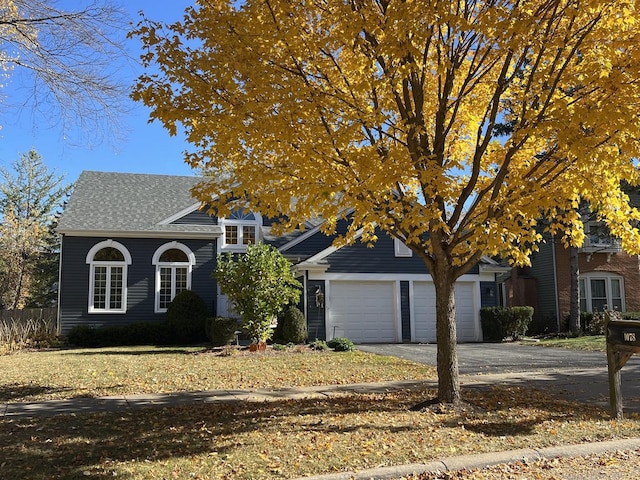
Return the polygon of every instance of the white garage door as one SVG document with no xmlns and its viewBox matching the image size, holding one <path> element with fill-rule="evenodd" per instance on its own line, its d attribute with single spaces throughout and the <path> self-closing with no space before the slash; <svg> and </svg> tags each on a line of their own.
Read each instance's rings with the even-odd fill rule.
<svg viewBox="0 0 640 480">
<path fill-rule="evenodd" d="M 328 331 L 329 338 L 344 336 L 357 343 L 377 343 L 396 342 L 395 299 L 395 282 L 366 282 L 330 281 L 330 293 Z"/>
<path fill-rule="evenodd" d="M 435 288 L 432 282 L 414 282 L 413 287 L 413 294 L 415 318 L 413 320 L 415 332 L 415 336 L 413 340 L 417 342 L 430 342 L 434 343 L 436 340 L 436 305 Z"/>
<path fill-rule="evenodd" d="M 435 288 L 432 282 L 414 282 L 413 289 L 415 318 L 413 319 L 415 335 L 414 341 L 423 342 L 436 342 L 436 311 Z M 474 293 L 475 283 L 457 283 L 455 289 L 457 332 L 458 342 L 472 342 L 480 340 L 476 333 L 476 313 L 477 308 L 474 303 Z"/>
</svg>

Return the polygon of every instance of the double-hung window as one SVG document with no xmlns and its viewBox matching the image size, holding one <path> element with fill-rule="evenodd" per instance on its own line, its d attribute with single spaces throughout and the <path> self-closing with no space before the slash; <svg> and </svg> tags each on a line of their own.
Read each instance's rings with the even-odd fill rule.
<svg viewBox="0 0 640 480">
<path fill-rule="evenodd" d="M 624 288 L 622 276 L 600 272 L 595 272 L 582 275 L 579 281 L 580 293 L 580 310 L 591 312 L 602 311 L 606 308 L 612 310 L 624 311 L 625 307 L 624 302 Z"/>
<path fill-rule="evenodd" d="M 90 267 L 89 290 L 89 302 L 88 309 L 89 313 L 125 313 L 127 306 L 127 268 L 131 263 L 131 257 L 127 249 L 122 244 L 110 240 L 96 244 L 87 255 L 86 261 Z"/>
<path fill-rule="evenodd" d="M 195 262 L 195 256 L 187 246 L 177 242 L 172 242 L 162 246 L 155 252 L 152 262 L 156 268 L 155 307 L 155 312 L 162 312 L 166 311 L 169 304 L 178 293 L 191 288 L 191 283 L 192 269 Z"/>
<path fill-rule="evenodd" d="M 258 238 L 260 219 L 256 214 L 246 212 L 242 209 L 237 209 L 231 213 L 228 217 L 224 218 L 221 223 L 224 227 L 224 235 L 221 249 L 239 251 L 245 251 L 248 244 L 257 244 Z"/>
</svg>

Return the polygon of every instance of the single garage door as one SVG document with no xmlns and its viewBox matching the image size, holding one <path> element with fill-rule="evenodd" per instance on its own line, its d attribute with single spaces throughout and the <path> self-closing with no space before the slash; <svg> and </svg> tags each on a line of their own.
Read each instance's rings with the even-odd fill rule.
<svg viewBox="0 0 640 480">
<path fill-rule="evenodd" d="M 329 306 L 328 332 L 329 338 L 337 336 L 344 336 L 357 343 L 383 343 L 396 342 L 396 331 L 395 282 L 382 282 L 330 281 L 330 301 Z"/>
<path fill-rule="evenodd" d="M 436 311 L 435 288 L 432 282 L 414 282 L 413 286 L 415 319 L 413 319 L 415 336 L 414 341 L 436 343 Z M 476 307 L 474 303 L 474 283 L 457 283 L 455 289 L 457 330 L 458 342 L 472 342 L 481 340 L 476 336 Z"/>
</svg>

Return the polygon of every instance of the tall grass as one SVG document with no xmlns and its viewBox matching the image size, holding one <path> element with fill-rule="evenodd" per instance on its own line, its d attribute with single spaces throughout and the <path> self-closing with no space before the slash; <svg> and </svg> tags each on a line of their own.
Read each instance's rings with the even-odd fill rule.
<svg viewBox="0 0 640 480">
<path fill-rule="evenodd" d="M 49 308 L 47 309 L 28 309 L 22 310 L 2 311 L 0 315 L 0 353 L 5 353 L 24 348 L 48 346 L 55 343 L 57 338 L 56 317 L 56 308 Z"/>
</svg>

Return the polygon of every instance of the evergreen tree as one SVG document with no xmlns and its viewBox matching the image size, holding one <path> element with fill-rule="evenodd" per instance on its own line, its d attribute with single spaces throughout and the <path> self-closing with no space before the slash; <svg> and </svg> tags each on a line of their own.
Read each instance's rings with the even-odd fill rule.
<svg viewBox="0 0 640 480">
<path fill-rule="evenodd" d="M 55 301 L 55 285 L 57 274 L 59 240 L 54 231 L 55 216 L 65 197 L 69 194 L 71 186 L 63 184 L 63 176 L 58 176 L 44 164 L 40 155 L 34 149 L 23 155 L 12 166 L 12 171 L 0 167 L 0 244 L 3 254 L 0 260 L 0 305 L 7 310 L 28 307 L 38 307 L 50 305 Z"/>
</svg>

